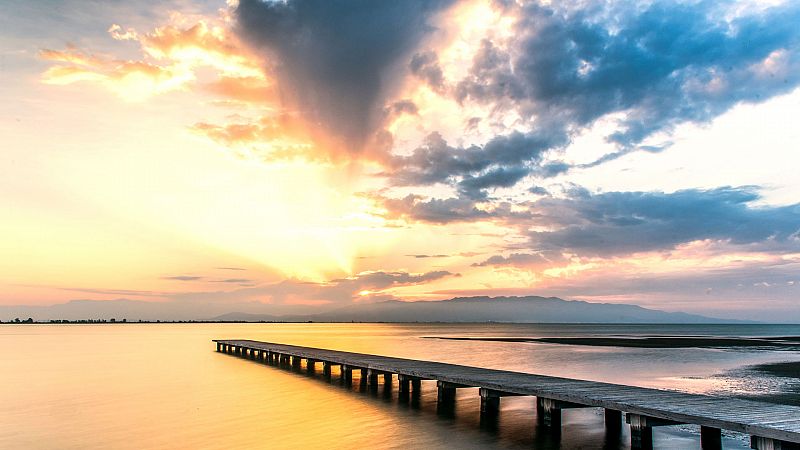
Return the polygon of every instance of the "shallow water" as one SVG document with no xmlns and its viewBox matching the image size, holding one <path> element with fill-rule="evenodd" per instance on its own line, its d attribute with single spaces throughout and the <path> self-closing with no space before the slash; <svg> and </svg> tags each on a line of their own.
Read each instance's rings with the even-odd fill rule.
<svg viewBox="0 0 800 450">
<path fill-rule="evenodd" d="M 454 363 L 718 395 L 773 393 L 782 387 L 773 379 L 762 377 L 739 378 L 732 376 L 744 366 L 766 362 L 800 360 L 798 352 L 788 351 L 590 347 L 553 344 L 424 339 L 433 336 L 487 336 L 496 337 L 685 335 L 750 336 L 800 335 L 799 326 L 676 326 L 365 324 L 110 324 L 102 325 L 1 325 L 0 337 L 0 448 L 155 448 L 159 449 L 198 448 L 216 449 L 321 447 L 336 448 L 627 448 L 627 430 L 618 442 L 605 436 L 602 413 L 594 409 L 566 410 L 560 438 L 536 429 L 533 398 L 521 397 L 503 398 L 497 430 L 482 429 L 479 424 L 477 391 L 473 389 L 459 389 L 454 419 L 436 415 L 436 392 L 434 382 L 425 382 L 419 407 L 398 403 L 395 389 L 375 395 L 349 388 L 324 380 L 320 373 L 313 377 L 214 352 L 211 339 L 250 339 Z M 697 448 L 697 432 L 693 427 L 658 427 L 654 434 L 658 448 Z M 726 437 L 726 448 L 748 448 L 743 436 Z"/>
</svg>

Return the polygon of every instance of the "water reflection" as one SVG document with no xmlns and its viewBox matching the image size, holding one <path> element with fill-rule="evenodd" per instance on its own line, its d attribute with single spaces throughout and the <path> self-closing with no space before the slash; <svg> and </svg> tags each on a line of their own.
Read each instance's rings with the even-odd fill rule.
<svg viewBox="0 0 800 450">
<path fill-rule="evenodd" d="M 421 337 L 438 334 L 489 335 L 553 335 L 557 328 L 539 326 L 326 324 L 210 324 L 140 325 L 0 326 L 0 399 L 0 448 L 209 448 L 294 448 L 298 447 L 367 448 L 627 448 L 630 440 L 625 426 L 620 435 L 606 433 L 601 409 L 565 410 L 561 435 L 552 433 L 537 425 L 535 398 L 507 396 L 500 401 L 500 413 L 490 421 L 481 421 L 478 389 L 457 389 L 453 411 L 439 414 L 436 382 L 424 381 L 420 394 L 401 399 L 397 380 L 368 389 L 356 371 L 352 384 L 343 383 L 337 366 L 327 378 L 320 363 L 311 374 L 305 368 L 277 367 L 216 353 L 210 340 L 241 338 L 431 360 L 631 384 L 680 388 L 686 377 L 706 377 L 744 364 L 787 359 L 786 353 L 684 350 L 680 353 L 639 349 L 579 348 L 559 345 L 492 342 L 436 341 Z M 696 429 L 657 428 L 654 433 L 659 448 L 697 448 Z M 728 441 L 725 448 L 747 448 L 746 441 Z M 702 329 L 684 331 L 702 335 Z"/>
</svg>

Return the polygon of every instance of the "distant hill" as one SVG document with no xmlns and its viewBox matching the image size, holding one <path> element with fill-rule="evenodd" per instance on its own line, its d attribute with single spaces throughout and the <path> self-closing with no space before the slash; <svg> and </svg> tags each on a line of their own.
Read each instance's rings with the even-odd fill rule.
<svg viewBox="0 0 800 450">
<path fill-rule="evenodd" d="M 593 303 L 574 300 L 565 300 L 554 297 L 527 296 L 523 297 L 463 297 L 440 301 L 418 301 L 414 302 L 390 301 L 367 304 L 357 304 L 317 314 L 280 316 L 280 320 L 293 321 L 345 322 L 506 322 L 531 323 L 667 323 L 671 324 L 714 323 L 746 323 L 742 321 L 719 319 L 678 312 L 667 312 L 624 304 Z M 218 320 L 269 321 L 276 320 L 275 316 L 255 314 L 231 313 L 214 318 Z"/>
<path fill-rule="evenodd" d="M 594 303 L 550 297 L 528 296 L 524 297 L 465 297 L 439 301 L 388 301 L 376 303 L 357 303 L 342 307 L 331 305 L 324 309 L 320 306 L 271 304 L 258 302 L 225 303 L 179 302 L 152 302 L 122 299 L 102 301 L 94 300 L 77 300 L 49 306 L 0 306 L 0 320 L 7 322 L 17 317 L 23 320 L 31 316 L 35 321 L 97 319 L 126 319 L 129 323 L 139 320 L 154 321 L 195 320 L 291 322 L 504 322 L 537 323 L 746 323 L 742 321 L 718 319 L 683 313 L 672 313 L 624 304 Z"/>
</svg>

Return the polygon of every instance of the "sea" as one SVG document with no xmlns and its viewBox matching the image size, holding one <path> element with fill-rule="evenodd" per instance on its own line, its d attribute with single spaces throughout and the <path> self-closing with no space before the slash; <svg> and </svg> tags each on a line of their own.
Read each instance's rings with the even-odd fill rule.
<svg viewBox="0 0 800 450">
<path fill-rule="evenodd" d="M 436 382 L 425 381 L 418 405 L 398 401 L 396 387 L 376 393 L 340 383 L 335 374 L 329 381 L 320 372 L 310 375 L 218 353 L 211 339 L 247 339 L 364 353 L 411 358 L 721 396 L 755 397 L 797 392 L 799 380 L 750 370 L 757 364 L 800 360 L 798 350 L 759 348 L 656 348 L 608 347 L 525 342 L 439 339 L 444 338 L 493 338 L 695 336 L 751 337 L 762 336 L 800 336 L 800 325 L 608 325 L 536 324 L 365 324 L 205 323 L 145 324 L 0 324 L 0 449 L 291 449 L 295 448 L 358 449 L 469 449 L 473 448 L 622 449 L 630 447 L 626 426 L 620 437 L 606 437 L 601 409 L 565 409 L 560 435 L 537 426 L 533 397 L 503 397 L 497 427 L 480 427 L 478 392 L 474 389 L 458 389 L 455 414 L 444 416 L 436 413 Z M 699 429 L 690 425 L 654 428 L 655 448 L 699 448 Z M 749 448 L 747 436 L 725 432 L 724 448 Z"/>
</svg>

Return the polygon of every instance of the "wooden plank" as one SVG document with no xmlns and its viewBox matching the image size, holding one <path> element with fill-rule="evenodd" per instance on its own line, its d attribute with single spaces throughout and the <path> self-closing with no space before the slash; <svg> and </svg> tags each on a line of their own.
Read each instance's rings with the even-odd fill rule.
<svg viewBox="0 0 800 450">
<path fill-rule="evenodd" d="M 298 358 L 367 369 L 375 372 L 392 373 L 414 378 L 435 380 L 452 385 L 470 386 L 517 395 L 531 395 L 574 404 L 611 409 L 667 421 L 689 423 L 711 428 L 725 429 L 778 440 L 800 443 L 800 407 L 747 400 L 724 398 L 615 384 L 434 362 L 313 348 L 247 340 L 213 340 L 217 343 L 232 346 L 239 350 L 232 354 L 241 355 L 241 349 L 273 352 Z"/>
</svg>

